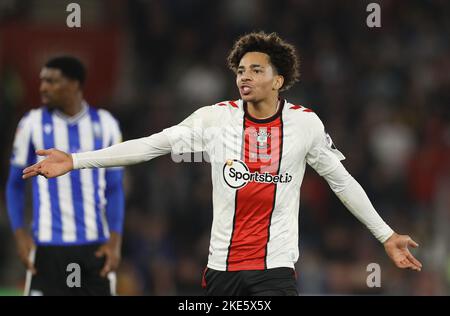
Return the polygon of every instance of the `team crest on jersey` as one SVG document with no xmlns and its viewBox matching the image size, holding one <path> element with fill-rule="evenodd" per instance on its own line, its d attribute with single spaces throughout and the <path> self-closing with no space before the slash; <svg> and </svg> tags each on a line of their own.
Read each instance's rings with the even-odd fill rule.
<svg viewBox="0 0 450 316">
<path fill-rule="evenodd" d="M 264 128 L 260 128 L 258 131 L 254 132 L 254 135 L 253 135 L 256 139 L 257 144 L 257 148 L 267 148 L 268 146 L 268 140 L 271 136 L 271 133 L 266 130 L 268 129 Z"/>
<path fill-rule="evenodd" d="M 50 134 L 52 132 L 52 128 L 51 124 L 47 123 L 46 123 L 43 128 L 44 129 L 44 133 L 46 134 Z"/>
<path fill-rule="evenodd" d="M 228 186 L 235 189 L 239 189 L 245 187 L 249 182 L 268 183 L 272 183 L 276 184 L 281 183 L 288 183 L 292 180 L 292 176 L 288 173 L 274 175 L 270 173 L 266 172 L 262 173 L 257 171 L 251 172 L 247 165 L 243 161 L 236 159 L 228 159 L 224 165 L 223 170 L 223 174 L 224 180 Z"/>
</svg>

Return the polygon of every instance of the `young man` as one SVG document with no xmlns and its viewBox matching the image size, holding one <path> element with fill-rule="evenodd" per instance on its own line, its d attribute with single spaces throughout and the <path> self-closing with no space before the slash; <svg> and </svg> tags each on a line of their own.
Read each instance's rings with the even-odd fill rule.
<svg viewBox="0 0 450 316">
<path fill-rule="evenodd" d="M 25 166 L 40 160 L 35 154 L 35 150 L 54 147 L 67 152 L 74 153 L 100 149 L 121 142 L 121 134 L 117 121 L 106 110 L 98 110 L 90 106 L 84 101 L 82 91 L 85 78 L 85 68 L 78 59 L 64 56 L 52 59 L 46 63 L 40 74 L 40 93 L 43 106 L 27 113 L 20 121 L 15 137 L 9 177 L 7 185 L 7 206 L 21 261 L 26 265 L 27 271 L 25 295 L 112 295 L 115 291 L 115 278 L 114 271 L 119 264 L 124 208 L 121 169 L 75 170 L 68 174 L 57 179 L 46 179 L 42 177 L 33 179 L 33 215 L 32 238 L 26 230 L 24 220 L 25 182 L 22 178 L 22 171 Z M 78 282 L 75 274 L 68 285 L 69 274 L 79 271 Z"/>
<path fill-rule="evenodd" d="M 398 267 L 420 270 L 422 265 L 412 256 L 407 247 L 418 246 L 410 237 L 396 234 L 380 217 L 374 209 L 362 188 L 346 170 L 340 162 L 344 157 L 334 146 L 321 121 L 313 111 L 279 98 L 279 92 L 290 88 L 298 79 L 298 62 L 294 47 L 273 34 L 261 33 L 246 34 L 236 42 L 228 58 L 229 66 L 236 74 L 236 81 L 242 100 L 228 101 L 200 108 L 179 124 L 147 137 L 130 141 L 98 151 L 70 155 L 54 149 L 37 151 L 40 156 L 48 156 L 44 160 L 24 170 L 24 178 L 40 175 L 50 178 L 78 169 L 127 165 L 146 161 L 167 153 L 180 154 L 205 150 L 211 159 L 213 188 L 213 218 L 208 265 L 203 280 L 207 295 L 297 295 L 294 266 L 298 258 L 298 221 L 300 190 L 306 163 L 310 165 L 327 180 L 331 188 L 354 215 L 363 222 L 379 241 L 383 243 L 387 253 Z"/>
</svg>

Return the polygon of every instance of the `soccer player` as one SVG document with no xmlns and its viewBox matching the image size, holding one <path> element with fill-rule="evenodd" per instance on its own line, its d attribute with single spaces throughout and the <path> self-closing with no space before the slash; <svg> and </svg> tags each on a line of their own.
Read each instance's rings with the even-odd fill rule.
<svg viewBox="0 0 450 316">
<path fill-rule="evenodd" d="M 25 193 L 25 182 L 22 178 L 22 171 L 25 166 L 43 159 L 35 154 L 35 150 L 54 148 L 73 153 L 100 149 L 121 142 L 121 134 L 118 123 L 109 112 L 91 107 L 83 98 L 83 85 L 86 76 L 84 67 L 78 59 L 68 56 L 61 56 L 48 61 L 42 69 L 40 75 L 40 93 L 43 106 L 28 112 L 19 123 L 15 137 L 7 188 L 7 206 L 20 258 L 27 269 L 25 295 L 115 295 L 115 270 L 119 263 L 124 210 L 124 203 L 121 168 L 75 170 L 57 179 L 34 178 L 32 183 L 33 209 L 32 238 L 28 232 L 24 223 Z"/>
<path fill-rule="evenodd" d="M 408 246 L 419 246 L 409 236 L 396 234 L 378 215 L 361 186 L 346 170 L 340 161 L 345 158 L 335 147 L 318 116 L 311 110 L 301 105 L 291 103 L 280 97 L 279 93 L 290 88 L 299 78 L 299 64 L 294 47 L 276 35 L 261 32 L 246 35 L 238 39 L 228 57 L 229 67 L 236 73 L 236 83 L 242 99 L 235 101 L 226 101 L 200 108 L 179 124 L 147 137 L 128 141 L 102 150 L 83 153 L 68 154 L 55 149 L 37 151 L 38 155 L 48 157 L 42 161 L 24 170 L 24 178 L 40 175 L 50 178 L 62 175 L 72 170 L 129 165 L 149 160 L 170 152 L 178 159 L 186 153 L 206 151 L 211 162 L 213 189 L 213 219 L 208 262 L 202 281 L 208 295 L 297 295 L 294 265 L 298 258 L 298 223 L 300 188 L 307 163 L 326 179 L 332 189 L 345 205 L 372 233 L 383 244 L 388 255 L 398 267 L 421 271 L 422 264 L 409 252 Z"/>
</svg>

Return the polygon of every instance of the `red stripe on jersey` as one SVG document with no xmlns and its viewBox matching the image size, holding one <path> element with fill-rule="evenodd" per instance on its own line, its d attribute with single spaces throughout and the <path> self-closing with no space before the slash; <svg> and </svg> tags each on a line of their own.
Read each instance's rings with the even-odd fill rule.
<svg viewBox="0 0 450 316">
<path fill-rule="evenodd" d="M 229 102 L 232 107 L 238 108 L 238 106 L 235 101 L 229 101 Z"/>
<path fill-rule="evenodd" d="M 314 112 L 314 111 L 308 108 L 306 108 L 300 105 L 294 105 L 289 108 L 290 109 L 296 110 L 300 109 L 304 109 L 301 111 L 306 112 Z"/>
<path fill-rule="evenodd" d="M 217 104 L 219 106 L 226 106 L 227 104 L 222 102 Z"/>
<path fill-rule="evenodd" d="M 269 240 L 271 218 L 275 203 L 276 189 L 276 184 L 270 183 L 250 182 L 236 192 L 235 211 L 233 229 L 227 261 L 227 271 L 248 270 L 261 270 L 266 269 L 267 244 Z M 282 150 L 282 120 L 280 115 L 269 123 L 257 123 L 245 118 L 244 124 L 245 128 L 244 137 L 243 159 L 252 173 L 256 171 L 260 173 L 266 172 L 274 175 L 278 174 Z"/>
</svg>

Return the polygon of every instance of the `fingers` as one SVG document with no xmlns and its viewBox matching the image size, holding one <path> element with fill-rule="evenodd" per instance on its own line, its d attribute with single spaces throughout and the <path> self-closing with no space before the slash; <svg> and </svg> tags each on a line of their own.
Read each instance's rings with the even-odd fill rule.
<svg viewBox="0 0 450 316">
<path fill-rule="evenodd" d="M 100 274 L 102 277 L 106 277 L 108 273 L 114 269 L 113 259 L 111 254 L 107 252 L 105 253 L 106 257 L 105 263 L 100 273 Z"/>
<path fill-rule="evenodd" d="M 27 179 L 35 176 L 40 175 L 40 172 L 35 171 L 31 171 L 31 172 L 26 173 L 22 175 L 22 179 Z"/>
<path fill-rule="evenodd" d="M 418 271 L 421 271 L 422 267 L 422 263 L 419 261 L 408 251 L 408 253 L 406 255 L 407 259 L 416 267 Z"/>
<path fill-rule="evenodd" d="M 108 273 L 112 270 L 112 264 L 111 260 L 109 256 L 106 256 L 106 259 L 105 264 L 103 268 L 100 273 L 100 274 L 102 277 L 106 277 Z"/>
<path fill-rule="evenodd" d="M 419 247 L 418 243 L 417 243 L 413 240 L 410 238 L 409 237 L 408 244 L 408 245 L 414 248 L 415 248 Z"/>
<path fill-rule="evenodd" d="M 409 260 L 405 258 L 406 259 L 404 259 L 397 264 L 398 267 L 404 269 L 408 269 L 406 268 L 412 269 L 416 268 L 415 267 Z"/>
<path fill-rule="evenodd" d="M 48 172 L 44 171 L 41 170 L 43 169 L 36 169 L 38 170 L 33 170 L 23 174 L 22 177 L 22 179 L 27 179 L 36 176 L 40 175 L 46 178 L 47 180 L 48 176 Z"/>
<path fill-rule="evenodd" d="M 120 259 L 119 257 L 115 255 L 113 251 L 112 251 L 106 247 L 101 247 L 95 253 L 96 257 L 101 257 L 105 256 L 105 262 L 100 274 L 102 277 L 106 277 L 108 273 L 116 269 L 119 263 Z"/>
<path fill-rule="evenodd" d="M 418 264 L 414 263 L 410 258 L 406 257 L 404 259 L 398 262 L 396 262 L 397 267 L 404 269 L 408 268 L 420 272 L 422 267 L 421 263 L 416 260 Z"/>
<path fill-rule="evenodd" d="M 40 156 L 47 156 L 51 154 L 54 150 L 52 147 L 51 149 L 45 150 L 36 150 L 35 153 Z"/>
<path fill-rule="evenodd" d="M 105 249 L 103 247 L 99 248 L 95 253 L 95 256 L 99 258 L 99 257 L 103 257 L 106 253 Z"/>
<path fill-rule="evenodd" d="M 404 268 L 402 269 L 408 268 L 412 265 L 411 264 L 405 257 L 397 266 L 400 268 Z"/>
<path fill-rule="evenodd" d="M 27 251 L 27 253 L 22 252 L 20 255 L 20 258 L 24 265 L 27 270 L 31 271 L 32 275 L 36 274 L 36 270 L 33 263 L 33 250 L 29 250 L 31 251 Z"/>
<path fill-rule="evenodd" d="M 105 256 L 106 256 L 105 261 L 105 263 L 101 271 L 100 270 L 100 275 L 104 278 L 111 269 L 110 256 L 104 247 L 100 247 L 95 253 L 95 256 L 99 258 Z"/>
<path fill-rule="evenodd" d="M 416 259 L 410 252 L 407 248 L 405 254 L 407 259 L 413 267 L 412 268 L 412 269 L 417 271 L 421 271 L 422 266 L 421 262 Z M 416 242 L 408 236 L 408 246 L 415 248 L 419 247 L 418 243 Z"/>
<path fill-rule="evenodd" d="M 42 162 L 38 162 L 40 163 L 37 163 L 24 169 L 23 172 L 22 178 L 25 179 L 35 176 L 40 174 L 40 173 Z"/>
<path fill-rule="evenodd" d="M 40 162 L 35 164 L 28 167 L 23 170 L 23 173 L 22 178 L 25 179 L 39 175 L 44 175 L 42 176 L 47 177 L 41 170 L 43 161 Z M 44 150 L 36 150 L 36 154 L 40 156 L 46 156 L 52 154 L 50 153 L 54 151 L 53 147 L 52 149 Z"/>
</svg>

